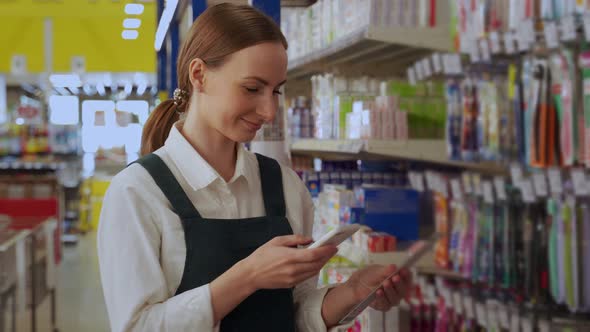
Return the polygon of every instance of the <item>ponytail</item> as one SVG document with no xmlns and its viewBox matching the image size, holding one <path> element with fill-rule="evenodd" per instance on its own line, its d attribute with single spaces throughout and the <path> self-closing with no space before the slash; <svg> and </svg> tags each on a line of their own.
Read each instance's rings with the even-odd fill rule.
<svg viewBox="0 0 590 332">
<path fill-rule="evenodd" d="M 180 118 L 176 110 L 177 108 L 173 100 L 168 99 L 162 102 L 153 110 L 144 126 L 142 134 L 140 154 L 143 156 L 153 152 L 163 146 L 168 136 L 173 124 Z"/>
</svg>

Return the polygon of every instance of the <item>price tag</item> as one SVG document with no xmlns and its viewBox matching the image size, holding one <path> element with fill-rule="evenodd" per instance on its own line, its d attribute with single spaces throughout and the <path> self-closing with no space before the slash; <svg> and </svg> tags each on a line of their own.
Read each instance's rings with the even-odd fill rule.
<svg viewBox="0 0 590 332">
<path fill-rule="evenodd" d="M 487 327 L 487 323 L 488 319 L 486 310 L 484 304 L 480 302 L 476 302 L 476 316 L 478 323 L 482 326 Z"/>
<path fill-rule="evenodd" d="M 423 69 L 422 65 L 418 62 L 414 64 L 414 69 L 416 73 L 416 77 L 418 81 L 422 81 L 425 77 L 423 70 Z"/>
<path fill-rule="evenodd" d="M 464 311 L 463 309 L 462 296 L 460 292 L 456 291 L 454 292 L 453 293 L 453 304 L 454 310 L 458 315 L 462 315 Z"/>
<path fill-rule="evenodd" d="M 463 302 L 465 310 L 466 316 L 469 319 L 474 319 L 476 318 L 475 315 L 473 299 L 471 296 L 467 296 L 463 298 Z"/>
<path fill-rule="evenodd" d="M 469 173 L 463 173 L 462 177 L 463 185 L 463 186 L 465 193 L 470 194 L 473 192 L 471 181 L 471 177 Z"/>
<path fill-rule="evenodd" d="M 489 44 L 487 39 L 484 38 L 484 39 L 479 40 L 478 45 L 479 43 L 480 52 L 482 61 L 486 62 L 490 62 L 491 60 L 491 56 Z"/>
<path fill-rule="evenodd" d="M 491 31 L 493 32 L 490 32 L 489 37 L 491 53 L 493 54 L 497 54 L 501 53 L 500 38 L 499 33 L 495 31 Z"/>
<path fill-rule="evenodd" d="M 410 183 L 410 187 L 415 190 L 416 190 L 416 187 L 415 176 L 414 172 L 410 171 L 409 173 L 408 171 L 408 178 Z"/>
<path fill-rule="evenodd" d="M 561 175 L 560 170 L 556 168 L 550 168 L 548 171 L 550 189 L 551 193 L 556 194 L 561 194 L 563 191 L 563 187 Z"/>
<path fill-rule="evenodd" d="M 514 36 L 512 32 L 505 32 L 503 38 L 504 36 L 504 47 L 506 54 L 513 54 L 515 53 Z"/>
<path fill-rule="evenodd" d="M 513 185 L 515 186 L 519 186 L 520 180 L 521 182 L 523 178 L 523 174 L 522 169 L 519 164 L 513 163 L 510 167 L 510 171 Z"/>
<path fill-rule="evenodd" d="M 421 62 L 423 69 L 424 74 L 426 78 L 432 76 L 432 71 L 429 59 L 430 58 L 426 58 L 421 61 Z"/>
<path fill-rule="evenodd" d="M 446 287 L 441 290 L 441 294 L 445 302 L 445 306 L 448 308 L 452 308 L 453 306 L 453 302 L 450 290 Z"/>
<path fill-rule="evenodd" d="M 432 172 L 428 171 L 425 173 L 426 179 L 426 183 L 428 190 L 433 191 L 435 191 L 435 189 L 434 185 Z"/>
<path fill-rule="evenodd" d="M 534 189 L 535 189 L 536 196 L 543 197 L 547 197 L 548 193 L 546 179 L 545 174 L 541 172 L 542 173 L 537 173 L 533 174 Z"/>
<path fill-rule="evenodd" d="M 586 177 L 584 171 L 581 169 L 572 169 L 571 174 L 574 191 L 575 194 L 579 196 L 584 196 L 589 194 L 588 190 Z"/>
<path fill-rule="evenodd" d="M 488 300 L 486 304 L 487 313 L 487 317 L 488 327 L 492 330 L 497 330 L 499 326 L 498 304 L 496 301 L 492 300 Z"/>
<path fill-rule="evenodd" d="M 533 19 L 529 19 L 524 22 L 524 26 L 526 33 L 527 38 L 529 42 L 529 45 L 534 44 L 536 41 L 536 37 L 535 32 L 534 23 Z"/>
<path fill-rule="evenodd" d="M 532 42 L 534 42 L 534 28 L 532 20 L 530 19 L 523 22 L 520 26 L 517 36 L 518 50 L 522 52 L 529 50 Z"/>
<path fill-rule="evenodd" d="M 522 328 L 522 332 L 533 332 L 533 325 L 531 319 L 527 317 L 525 317 L 521 319 Z"/>
<path fill-rule="evenodd" d="M 497 199 L 503 201 L 507 200 L 507 196 L 505 188 L 505 182 L 503 177 L 499 176 L 498 176 L 494 178 L 494 183 Z"/>
<path fill-rule="evenodd" d="M 428 285 L 427 288 L 427 295 L 431 302 L 436 302 L 436 289 L 434 285 Z"/>
<path fill-rule="evenodd" d="M 415 69 L 412 67 L 411 67 L 407 69 L 407 74 L 409 83 L 412 85 L 416 85 L 416 76 Z"/>
<path fill-rule="evenodd" d="M 575 40 L 577 36 L 576 32 L 575 23 L 575 19 L 573 15 L 569 15 L 562 18 L 560 23 L 561 35 L 561 40 L 564 41 L 570 41 Z"/>
<path fill-rule="evenodd" d="M 424 178 L 422 173 L 416 173 L 415 176 L 416 186 L 416 190 L 419 192 L 423 192 L 425 191 L 424 184 Z"/>
<path fill-rule="evenodd" d="M 516 312 L 512 312 L 512 314 L 510 320 L 510 332 L 520 332 L 520 315 Z"/>
<path fill-rule="evenodd" d="M 442 68 L 441 54 L 439 53 L 434 53 L 431 58 L 432 58 L 432 61 L 434 73 L 440 73 L 443 71 Z"/>
<path fill-rule="evenodd" d="M 533 190 L 532 184 L 530 179 L 525 179 L 527 180 L 522 180 L 520 183 L 520 187 L 523 200 L 526 203 L 533 203 L 535 200 L 535 196 Z"/>
<path fill-rule="evenodd" d="M 448 198 L 449 197 L 447 180 L 441 176 L 439 175 L 438 177 L 439 181 L 439 185 L 440 189 L 439 190 L 442 195 L 446 198 Z"/>
<path fill-rule="evenodd" d="M 476 196 L 482 196 L 483 192 L 482 191 L 481 183 L 479 174 L 473 174 L 472 177 L 472 183 L 474 192 Z"/>
<path fill-rule="evenodd" d="M 450 181 L 451 185 L 451 189 L 453 198 L 457 200 L 462 200 L 463 198 L 461 187 L 459 179 L 453 179 Z"/>
<path fill-rule="evenodd" d="M 584 32 L 586 41 L 590 41 L 590 14 L 586 13 L 588 14 L 585 14 L 583 20 L 584 28 Z"/>
<path fill-rule="evenodd" d="M 544 24 L 544 34 L 547 47 L 551 49 L 560 47 L 559 46 L 558 31 L 555 22 L 547 21 Z"/>
<path fill-rule="evenodd" d="M 494 202 L 494 198 L 493 194 L 492 183 L 489 181 L 483 181 L 482 184 L 483 191 L 484 201 L 489 204 L 493 204 Z"/>
<path fill-rule="evenodd" d="M 500 304 L 498 308 L 498 318 L 500 326 L 503 329 L 509 329 L 510 327 L 510 321 L 509 317 L 508 308 L 504 305 Z"/>
</svg>

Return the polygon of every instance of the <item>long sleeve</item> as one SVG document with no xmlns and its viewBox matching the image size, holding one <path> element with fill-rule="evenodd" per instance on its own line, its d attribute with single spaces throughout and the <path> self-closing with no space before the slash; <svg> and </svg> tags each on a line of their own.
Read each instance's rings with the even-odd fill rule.
<svg viewBox="0 0 590 332">
<path fill-rule="evenodd" d="M 170 294 L 162 267 L 160 257 L 162 232 L 157 213 L 150 206 L 157 198 L 150 196 L 149 190 L 144 186 L 130 184 L 130 179 L 119 176 L 114 178 L 104 198 L 98 233 L 98 252 L 102 284 L 111 328 L 114 332 L 132 331 L 215 331 L 210 295 L 209 285 L 205 285 L 178 295 Z"/>
</svg>

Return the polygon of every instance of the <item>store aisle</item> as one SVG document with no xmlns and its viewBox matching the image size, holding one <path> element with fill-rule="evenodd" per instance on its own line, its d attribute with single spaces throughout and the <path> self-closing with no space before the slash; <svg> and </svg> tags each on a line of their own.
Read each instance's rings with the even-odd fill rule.
<svg viewBox="0 0 590 332">
<path fill-rule="evenodd" d="M 64 256 L 58 271 L 57 282 L 57 298 L 58 326 L 60 332 L 100 332 L 109 331 L 107 314 L 104 302 L 100 280 L 96 246 L 96 233 L 90 233 L 80 237 L 80 241 L 76 246 L 64 247 Z M 50 331 L 49 305 L 49 298 L 46 298 L 38 310 L 38 317 L 39 331 Z M 28 321 L 19 320 L 19 331 L 27 331 Z"/>
</svg>

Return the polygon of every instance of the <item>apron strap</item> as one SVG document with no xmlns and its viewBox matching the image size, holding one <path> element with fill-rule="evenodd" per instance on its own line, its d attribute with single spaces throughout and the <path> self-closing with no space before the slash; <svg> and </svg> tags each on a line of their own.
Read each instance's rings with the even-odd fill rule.
<svg viewBox="0 0 590 332">
<path fill-rule="evenodd" d="M 163 160 L 156 153 L 151 153 L 135 161 L 141 165 L 147 170 L 169 201 L 174 211 L 182 219 L 201 217 L 199 213 L 184 191 L 179 183 Z"/>
<path fill-rule="evenodd" d="M 259 164 L 262 191 L 266 213 L 267 216 L 278 216 L 282 217 L 286 216 L 286 208 L 285 204 L 281 169 L 279 163 L 274 159 L 255 153 Z"/>
</svg>

